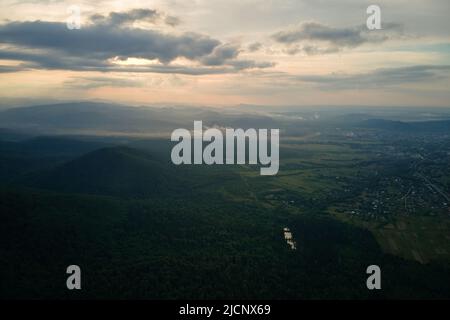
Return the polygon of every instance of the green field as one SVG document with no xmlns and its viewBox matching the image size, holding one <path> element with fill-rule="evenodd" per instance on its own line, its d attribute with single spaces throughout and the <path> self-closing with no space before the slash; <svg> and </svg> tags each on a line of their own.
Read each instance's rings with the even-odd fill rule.
<svg viewBox="0 0 450 320">
<path fill-rule="evenodd" d="M 347 200 L 345 193 L 346 188 L 358 182 L 358 173 L 362 176 L 366 173 L 375 170 L 383 171 L 382 163 L 365 165 L 364 162 L 374 158 L 378 149 L 369 149 L 365 143 L 365 148 L 352 148 L 352 144 L 332 143 L 303 143 L 295 140 L 281 146 L 286 150 L 287 158 L 283 158 L 282 166 L 278 175 L 270 178 L 260 177 L 257 171 L 245 166 L 240 173 L 250 191 L 239 193 L 242 200 L 248 200 L 257 199 L 273 208 L 281 207 L 292 213 L 328 213 L 334 218 L 368 230 L 372 233 L 384 252 L 407 259 L 417 261 L 424 264 L 433 261 L 447 265 L 450 261 L 450 215 L 440 213 L 433 217 L 433 210 L 425 209 L 414 215 L 406 215 L 402 206 L 404 202 L 397 199 L 403 194 L 395 185 L 387 187 L 384 191 L 392 197 L 389 205 L 393 208 L 392 213 L 381 221 L 374 221 L 363 217 L 359 217 L 349 214 L 350 209 L 335 210 L 344 207 Z M 371 194 L 360 189 L 360 193 L 350 198 L 352 203 L 362 203 L 367 202 Z M 337 198 L 330 201 L 330 197 L 332 193 L 338 194 Z"/>
</svg>

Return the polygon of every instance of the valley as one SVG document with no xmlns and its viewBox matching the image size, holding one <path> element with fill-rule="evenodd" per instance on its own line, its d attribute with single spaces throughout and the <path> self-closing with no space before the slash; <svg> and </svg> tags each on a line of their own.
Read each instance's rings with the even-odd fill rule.
<svg viewBox="0 0 450 320">
<path fill-rule="evenodd" d="M 2 222 L 0 229 L 1 274 L 0 295 L 18 298 L 75 298 L 202 299 L 206 298 L 331 299 L 340 298 L 377 299 L 450 297 L 450 238 L 450 217 L 445 196 L 450 189 L 448 177 L 450 159 L 448 131 L 440 125 L 426 132 L 411 130 L 391 134 L 397 127 L 366 128 L 367 122 L 336 121 L 298 122 L 296 128 L 291 121 L 277 123 L 284 132 L 280 140 L 280 167 L 277 176 L 261 176 L 258 167 L 247 165 L 217 165 L 174 166 L 169 157 L 174 144 L 170 139 L 115 136 L 85 135 L 14 137 L 13 132 L 0 138 L 0 210 Z M 84 274 L 83 291 L 73 294 L 64 289 L 65 267 L 72 264 L 81 265 Z M 383 291 L 369 292 L 365 287 L 366 267 L 375 263 L 381 267 L 383 274 Z"/>
</svg>

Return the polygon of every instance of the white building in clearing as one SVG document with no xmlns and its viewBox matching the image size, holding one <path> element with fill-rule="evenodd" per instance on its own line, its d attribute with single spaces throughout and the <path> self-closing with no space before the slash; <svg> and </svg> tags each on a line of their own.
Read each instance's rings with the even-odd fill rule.
<svg viewBox="0 0 450 320">
<path fill-rule="evenodd" d="M 296 243 L 293 237 L 292 233 L 289 228 L 286 227 L 283 229 L 284 233 L 284 237 L 288 245 L 290 246 L 291 250 L 296 250 Z"/>
</svg>

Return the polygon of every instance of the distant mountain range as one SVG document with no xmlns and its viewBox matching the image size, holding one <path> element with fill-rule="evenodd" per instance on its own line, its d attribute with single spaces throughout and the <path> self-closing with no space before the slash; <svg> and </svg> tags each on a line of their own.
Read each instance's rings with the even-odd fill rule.
<svg viewBox="0 0 450 320">
<path fill-rule="evenodd" d="M 361 122 L 360 125 L 362 127 L 383 130 L 395 131 L 402 132 L 412 132 L 410 133 L 419 132 L 428 132 L 426 133 L 435 132 L 440 133 L 444 132 L 448 132 L 450 135 L 450 120 L 421 121 L 413 122 L 408 122 L 396 121 L 380 119 L 369 119 Z"/>
<path fill-rule="evenodd" d="M 202 120 L 205 127 L 258 128 L 279 128 L 284 135 L 300 135 L 313 128 L 318 131 L 328 127 L 333 128 L 337 126 L 351 130 L 355 128 L 364 128 L 411 133 L 420 131 L 425 132 L 445 133 L 450 131 L 450 113 L 446 116 L 447 109 L 426 114 L 423 109 L 410 109 L 400 108 L 395 112 L 391 110 L 383 111 L 375 108 L 371 111 L 366 108 L 360 110 L 348 107 L 341 110 L 335 108 L 301 109 L 292 109 L 261 108 L 242 106 L 237 108 L 221 109 L 194 107 L 135 107 L 109 103 L 87 102 L 78 102 L 13 108 L 0 111 L 0 130 L 1 140 L 19 140 L 27 136 L 52 135 L 128 136 L 154 136 L 167 138 L 174 129 L 185 128 L 192 130 L 194 120 Z M 413 122 L 406 119 L 419 119 Z"/>
<path fill-rule="evenodd" d="M 271 127 L 275 121 L 270 117 L 243 112 L 239 113 L 225 111 L 221 112 L 215 110 L 189 107 L 184 108 L 178 107 L 169 108 L 135 107 L 114 104 L 81 102 L 79 103 L 68 103 L 16 108 L 0 111 L 0 128 L 18 130 L 38 134 L 162 134 L 166 135 L 177 128 L 192 128 L 194 120 L 202 120 L 206 126 L 226 126 L 247 128 L 252 127 Z"/>
<path fill-rule="evenodd" d="M 119 105 L 99 103 L 67 103 L 65 104 L 42 105 L 36 106 L 11 109 L 0 112 L 0 127 L 4 128 L 17 129 L 29 132 L 46 133 L 73 133 L 87 131 L 94 133 L 97 132 L 121 132 L 164 131 L 171 127 L 176 126 L 176 120 L 161 109 L 130 107 Z"/>
</svg>

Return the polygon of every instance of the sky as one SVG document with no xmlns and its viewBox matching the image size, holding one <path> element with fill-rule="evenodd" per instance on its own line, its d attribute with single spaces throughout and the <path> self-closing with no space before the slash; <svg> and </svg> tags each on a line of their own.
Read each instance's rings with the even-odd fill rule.
<svg viewBox="0 0 450 320">
<path fill-rule="evenodd" d="M 102 100 L 141 105 L 162 104 L 182 104 L 212 106 L 231 106 L 241 104 L 310 106 L 315 105 L 425 106 L 450 106 L 450 0 L 371 0 L 159 0 L 143 1 L 27 0 L 1 0 L 0 5 L 0 102 L 17 99 Z M 366 11 L 370 5 L 377 5 L 381 11 L 381 29 L 370 30 L 365 23 L 370 15 Z M 78 7 L 80 13 L 78 21 L 74 14 Z"/>
</svg>

